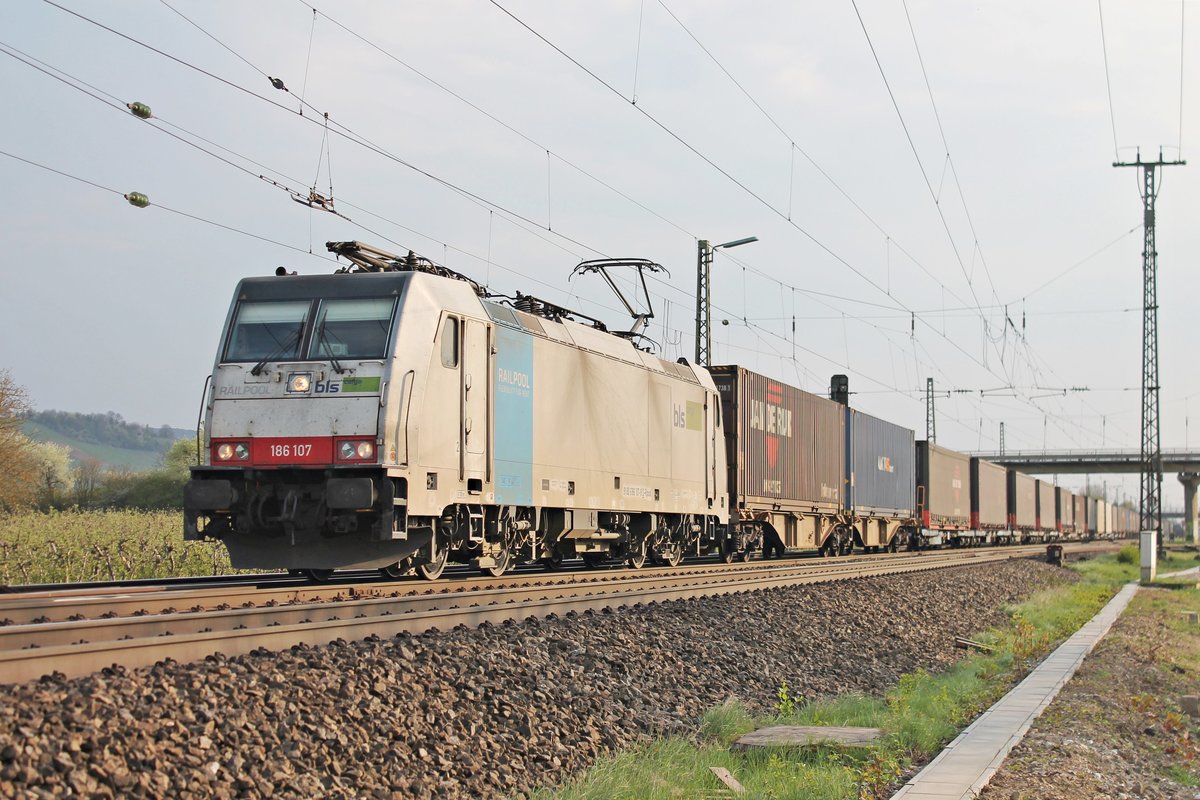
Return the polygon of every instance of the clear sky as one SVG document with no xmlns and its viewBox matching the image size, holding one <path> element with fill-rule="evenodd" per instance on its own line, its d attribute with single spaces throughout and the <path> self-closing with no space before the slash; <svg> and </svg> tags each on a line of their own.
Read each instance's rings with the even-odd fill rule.
<svg viewBox="0 0 1200 800">
<path fill-rule="evenodd" d="M 536 294 L 621 325 L 616 302 L 596 276 L 568 279 L 576 262 L 603 256 L 650 257 L 671 272 L 651 286 L 656 317 L 648 332 L 666 358 L 693 355 L 696 239 L 724 242 L 755 234 L 761 241 L 715 256 L 715 363 L 735 362 L 824 394 L 834 372 L 849 372 L 856 407 L 925 432 L 924 381 L 936 380 L 939 442 L 960 449 L 995 449 L 1003 420 L 1008 450 L 1140 446 L 1142 213 L 1137 170 L 1112 168 L 1115 158 L 1190 156 L 1196 133 L 1195 7 L 1173 2 L 804 2 L 461 0 L 383 3 L 271 0 L 253 2 L 14 0 L 0 4 L 0 150 L 97 184 L 93 186 L 0 155 L 5 289 L 0 295 L 0 360 L 40 408 L 118 412 L 131 421 L 191 427 L 236 280 L 284 266 L 307 274 L 332 271 L 323 242 L 354 238 L 400 252 L 411 249 L 504 291 Z M 1162 173 L 1158 227 L 1163 445 L 1193 445 L 1189 405 L 1200 406 L 1193 312 L 1200 288 L 1199 163 Z M 293 202 L 287 191 L 331 193 L 338 216 Z M 123 106 L 137 100 L 152 107 L 154 120 L 140 121 Z M 150 196 L 150 208 L 134 209 L 120 195 L 133 190 Z M 1136 479 L 1109 479 L 1110 488 L 1136 494 Z M 1167 503 L 1179 504 L 1178 483 L 1167 475 Z"/>
</svg>

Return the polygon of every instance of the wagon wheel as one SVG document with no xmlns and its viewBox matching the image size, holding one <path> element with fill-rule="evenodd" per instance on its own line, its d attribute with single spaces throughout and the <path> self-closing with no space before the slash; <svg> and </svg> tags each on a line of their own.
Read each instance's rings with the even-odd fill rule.
<svg viewBox="0 0 1200 800">
<path fill-rule="evenodd" d="M 428 562 L 417 565 L 418 575 L 427 580 L 437 580 L 441 575 L 448 560 L 449 551 L 448 542 L 439 532 L 434 531 L 431 541 L 431 547 L 435 550 L 432 557 Z"/>
<path fill-rule="evenodd" d="M 846 556 L 853 554 L 854 544 L 854 534 L 845 528 L 840 531 L 838 542 L 838 551 L 837 555 Z"/>
</svg>

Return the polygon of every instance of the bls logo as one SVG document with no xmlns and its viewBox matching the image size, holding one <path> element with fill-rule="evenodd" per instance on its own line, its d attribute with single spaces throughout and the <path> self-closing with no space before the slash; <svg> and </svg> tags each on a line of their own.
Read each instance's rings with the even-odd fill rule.
<svg viewBox="0 0 1200 800">
<path fill-rule="evenodd" d="M 890 473 L 894 473 L 894 467 L 890 458 L 886 456 L 880 456 L 877 463 L 877 467 L 878 471 Z"/>
<path fill-rule="evenodd" d="M 321 382 L 316 382 L 313 391 L 317 394 L 326 393 L 330 394 L 339 393 L 341 389 L 341 385 L 339 381 L 334 381 Z"/>
</svg>

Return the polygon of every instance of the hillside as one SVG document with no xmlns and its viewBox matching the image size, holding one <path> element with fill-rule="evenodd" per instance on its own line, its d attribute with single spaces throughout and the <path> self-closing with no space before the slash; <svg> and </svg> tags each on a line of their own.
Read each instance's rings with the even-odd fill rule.
<svg viewBox="0 0 1200 800">
<path fill-rule="evenodd" d="M 140 471 L 157 468 L 163 455 L 177 439 L 195 435 L 192 431 L 162 426 L 157 428 L 125 421 L 120 415 L 113 412 L 101 414 L 84 414 L 51 410 L 34 412 L 28 415 L 22 429 L 32 439 L 62 444 L 70 449 L 72 459 L 76 462 L 93 459 L 106 466 Z"/>
</svg>

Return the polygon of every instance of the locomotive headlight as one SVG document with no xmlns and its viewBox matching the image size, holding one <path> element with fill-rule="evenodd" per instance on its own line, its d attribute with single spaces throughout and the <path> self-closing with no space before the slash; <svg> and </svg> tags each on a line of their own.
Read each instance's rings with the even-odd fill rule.
<svg viewBox="0 0 1200 800">
<path fill-rule="evenodd" d="M 215 460 L 220 462 L 237 461 L 247 461 L 250 457 L 250 449 L 248 444 L 243 442 L 222 442 L 214 447 L 214 452 Z"/>
<path fill-rule="evenodd" d="M 375 444 L 372 440 L 345 439 L 337 443 L 337 461 L 344 461 L 359 462 L 374 461 L 376 452 Z"/>
<path fill-rule="evenodd" d="M 294 373 L 289 376 L 287 392 L 292 393 L 306 393 L 310 390 L 312 383 L 312 373 Z"/>
</svg>

